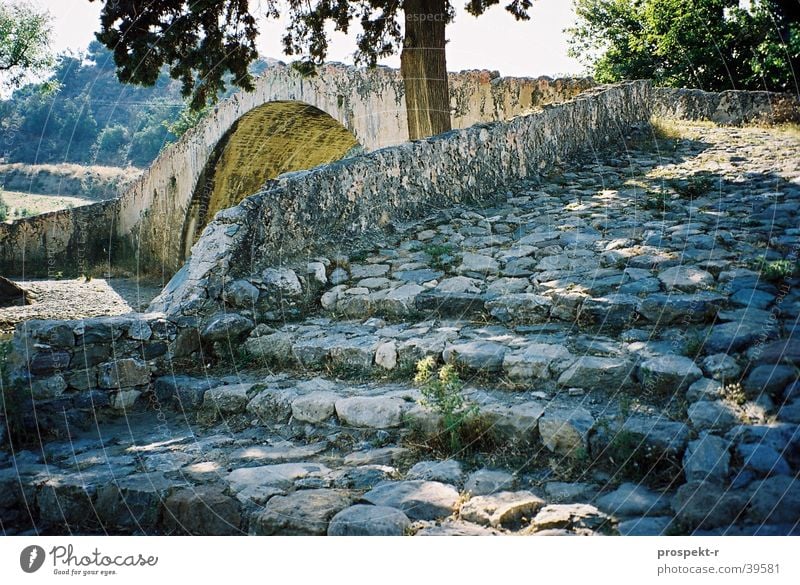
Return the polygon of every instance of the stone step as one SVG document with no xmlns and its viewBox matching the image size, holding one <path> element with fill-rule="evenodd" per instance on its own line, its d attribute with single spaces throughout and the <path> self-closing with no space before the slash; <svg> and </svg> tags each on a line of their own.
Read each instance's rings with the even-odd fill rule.
<svg viewBox="0 0 800 585">
<path fill-rule="evenodd" d="M 67 534 L 72 533 L 167 534 L 392 535 L 415 534 L 607 534 L 726 533 L 797 534 L 792 524 L 800 512 L 800 481 L 790 473 L 771 472 L 742 487 L 729 486 L 714 453 L 737 444 L 796 448 L 797 427 L 776 433 L 774 427 L 741 427 L 724 445 L 709 439 L 693 442 L 685 453 L 694 474 L 683 484 L 668 482 L 669 487 L 648 488 L 654 469 L 644 469 L 638 481 L 614 480 L 602 472 L 585 476 L 591 483 L 554 481 L 551 472 L 518 473 L 496 468 L 469 469 L 456 459 L 422 459 L 410 449 L 395 445 L 377 447 L 372 442 L 313 442 L 283 439 L 273 426 L 265 433 L 230 432 L 225 426 L 197 427 L 167 415 L 162 421 L 164 428 L 155 429 L 156 417 L 150 413 L 98 431 L 98 438 L 74 437 L 71 441 L 49 443 L 46 453 L 16 451 L 13 461 L 0 463 L 0 521 L 5 534 Z M 642 423 L 641 417 L 623 425 L 644 442 L 656 437 L 666 455 L 686 447 L 686 433 L 676 431 L 675 422 Z M 558 414 L 545 412 L 541 419 L 562 420 L 553 461 L 568 464 L 561 449 L 581 435 L 587 414 L 576 409 L 568 413 L 562 406 Z M 697 479 L 704 462 L 714 473 Z"/>
</svg>

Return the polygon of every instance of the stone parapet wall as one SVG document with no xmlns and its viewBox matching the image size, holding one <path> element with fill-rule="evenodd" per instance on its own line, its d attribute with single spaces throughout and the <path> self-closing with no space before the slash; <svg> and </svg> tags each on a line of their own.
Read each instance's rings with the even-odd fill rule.
<svg viewBox="0 0 800 585">
<path fill-rule="evenodd" d="M 173 359 L 202 359 L 202 351 L 229 356 L 237 343 L 262 324 L 298 318 L 319 304 L 321 294 L 335 284 L 330 272 L 335 266 L 308 260 L 314 252 L 351 251 L 356 239 L 380 233 L 394 222 L 415 219 L 435 208 L 462 203 L 490 202 L 510 182 L 534 177 L 578 153 L 613 145 L 622 140 L 632 125 L 648 121 L 648 82 L 635 82 L 592 90 L 571 101 L 505 122 L 478 125 L 425 140 L 395 146 L 308 171 L 287 174 L 268 183 L 262 191 L 217 214 L 196 245 L 191 258 L 150 307 L 151 313 L 73 321 L 27 321 L 16 328 L 9 367 L 12 389 L 33 405 L 39 425 L 44 412 L 56 419 L 63 412 L 81 413 L 81 408 L 127 409 L 153 395 L 151 377 L 167 372 Z M 396 295 L 386 303 L 402 311 L 404 299 Z"/>
<path fill-rule="evenodd" d="M 0 223 L 0 273 L 9 276 L 39 276 L 53 278 L 60 273 L 76 275 L 86 274 L 95 265 L 108 263 L 110 244 L 117 241 L 115 235 L 115 223 L 119 208 L 119 200 L 108 200 L 95 204 L 50 212 L 22 219 L 9 223 Z"/>
<path fill-rule="evenodd" d="M 35 420 L 16 421 L 29 429 L 37 427 L 52 432 L 64 424 L 65 412 L 74 423 L 90 412 L 106 409 L 121 411 L 131 408 L 143 394 L 149 394 L 152 377 L 168 373 L 174 360 L 196 351 L 199 345 L 195 323 L 192 319 L 172 320 L 161 314 L 149 313 L 68 321 L 52 320 L 31 320 L 18 324 L 13 337 L 11 352 L 6 365 L 8 387 L 4 392 L 9 410 Z"/>
<path fill-rule="evenodd" d="M 693 120 L 707 120 L 718 124 L 738 126 L 753 123 L 776 124 L 788 122 L 800 122 L 800 102 L 797 97 L 790 94 L 773 93 L 764 91 L 740 91 L 708 92 L 697 89 L 679 89 L 662 87 L 652 90 L 652 108 L 654 116 L 665 118 Z"/>
<path fill-rule="evenodd" d="M 294 101 L 311 105 L 325 112 L 355 136 L 361 146 L 368 151 L 403 143 L 408 139 L 404 88 L 398 70 L 381 67 L 366 71 L 334 63 L 322 66 L 315 77 L 302 77 L 286 65 L 270 66 L 258 80 L 254 92 L 236 94 L 217 105 L 211 115 L 174 144 L 167 147 L 146 171 L 121 194 L 111 217 L 104 215 L 105 208 L 90 206 L 80 213 L 70 210 L 24 219 L 21 230 L 0 222 L 0 272 L 9 275 L 28 273 L 44 274 L 48 262 L 57 264 L 65 271 L 72 271 L 81 260 L 70 242 L 78 240 L 105 240 L 104 250 L 105 260 L 113 265 L 136 263 L 137 271 L 171 276 L 182 266 L 184 259 L 184 225 L 207 164 L 220 144 L 243 115 L 264 104 L 277 101 Z M 454 128 L 462 128 L 475 123 L 509 119 L 547 103 L 565 101 L 595 84 L 591 79 L 501 78 L 485 70 L 450 74 Z"/>
<path fill-rule="evenodd" d="M 303 172 L 287 174 L 267 183 L 261 192 L 222 212 L 206 227 L 190 258 L 150 307 L 171 314 L 212 314 L 224 303 L 226 282 L 247 279 L 258 289 L 253 294 L 257 320 L 284 314 L 288 306 L 294 311 L 298 299 L 308 298 L 315 278 L 306 278 L 306 260 L 321 251 L 348 250 L 356 238 L 379 232 L 393 222 L 418 218 L 433 208 L 491 200 L 505 183 L 536 176 L 581 150 L 598 149 L 621 140 L 631 125 L 649 120 L 649 82 L 634 82 L 587 91 L 568 103 L 545 107 L 542 111 L 505 122 L 481 124 L 428 139 L 401 145 Z M 291 275 L 278 277 L 268 271 L 294 269 Z"/>
</svg>

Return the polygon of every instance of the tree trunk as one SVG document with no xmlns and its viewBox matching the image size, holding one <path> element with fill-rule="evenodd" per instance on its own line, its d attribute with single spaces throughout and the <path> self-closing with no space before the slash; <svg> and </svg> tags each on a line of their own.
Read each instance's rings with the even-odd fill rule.
<svg viewBox="0 0 800 585">
<path fill-rule="evenodd" d="M 401 57 L 401 73 L 404 83 L 407 111 L 409 136 L 411 140 L 423 138 L 451 130 L 450 109 L 445 50 L 445 30 L 447 17 L 446 0 L 405 0 L 403 6 L 405 17 L 405 35 Z"/>
</svg>

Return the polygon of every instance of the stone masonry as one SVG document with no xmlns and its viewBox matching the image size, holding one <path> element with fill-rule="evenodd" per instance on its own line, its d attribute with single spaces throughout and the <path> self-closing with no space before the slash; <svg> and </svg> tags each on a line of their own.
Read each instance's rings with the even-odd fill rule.
<svg viewBox="0 0 800 585">
<path fill-rule="evenodd" d="M 333 236 L 310 246 L 315 234 L 280 193 L 297 193 L 306 180 L 311 193 L 333 175 L 317 171 L 285 179 L 219 216 L 207 229 L 190 263 L 152 308 L 167 311 L 69 322 L 29 321 L 18 325 L 10 362 L 15 418 L 0 422 L 0 525 L 6 533 L 117 533 L 402 535 L 483 534 L 795 534 L 800 516 L 799 348 L 795 328 L 800 312 L 797 265 L 800 140 L 790 130 L 669 122 L 646 125 L 646 84 L 633 84 L 596 93 L 508 125 L 464 131 L 326 167 L 343 178 L 374 163 L 378 174 L 408 153 L 429 157 L 436 173 L 407 180 L 406 193 L 422 193 L 403 208 L 395 179 L 385 181 L 387 218 L 381 229 L 351 229 L 360 217 L 369 228 L 379 210 L 347 205 L 334 189 L 319 195 L 324 228 Z M 443 419 L 412 382 L 415 364 L 424 357 L 455 366 L 479 427 L 455 453 L 443 453 Z M 486 163 L 459 163 L 485 129 Z M 51 435 L 37 450 L 18 448 L 25 431 Z M 296 240 L 288 243 L 269 230 L 280 217 Z M 465 186 L 442 174 L 448 159 Z M 339 208 L 343 223 L 323 218 Z M 627 98 L 629 111 L 611 108 Z"/>
</svg>

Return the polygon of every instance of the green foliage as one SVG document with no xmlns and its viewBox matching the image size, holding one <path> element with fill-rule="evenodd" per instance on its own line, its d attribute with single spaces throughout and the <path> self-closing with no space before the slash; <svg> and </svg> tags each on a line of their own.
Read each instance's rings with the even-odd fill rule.
<svg viewBox="0 0 800 585">
<path fill-rule="evenodd" d="M 461 429 L 476 417 L 478 410 L 477 406 L 468 402 L 464 397 L 462 393 L 463 384 L 455 368 L 449 364 L 442 367 L 436 372 L 436 365 L 433 357 L 428 357 L 418 362 L 414 382 L 419 386 L 423 396 L 422 404 L 429 407 L 442 418 L 445 434 L 448 438 L 450 451 L 453 455 L 462 449 Z"/>
<path fill-rule="evenodd" d="M 0 192 L 0 222 L 7 220 L 9 213 L 9 207 L 5 202 L 2 196 L 2 192 Z"/>
<path fill-rule="evenodd" d="M 615 433 L 605 451 L 607 457 L 610 463 L 615 466 L 620 476 L 633 479 L 639 479 L 645 476 L 649 470 L 652 453 L 650 449 L 645 446 L 640 436 L 626 431 L 622 430 Z"/>
<path fill-rule="evenodd" d="M 181 111 L 176 120 L 172 122 L 166 121 L 162 122 L 163 125 L 170 133 L 179 138 L 189 130 L 195 127 L 209 112 L 209 107 L 204 107 L 199 110 L 194 110 L 188 106 Z"/>
<path fill-rule="evenodd" d="M 254 42 L 258 34 L 257 22 L 247 0 L 228 0 L 213 2 L 197 2 L 193 0 L 162 0 L 158 2 L 120 2 L 116 0 L 90 0 L 102 2 L 101 30 L 96 37 L 107 47 L 113 50 L 119 78 L 123 82 L 148 86 L 156 83 L 160 70 L 167 68 L 171 77 L 180 81 L 183 95 L 190 99 L 192 109 L 197 110 L 214 101 L 227 86 L 233 85 L 249 91 L 254 85 L 248 67 L 258 57 Z M 313 75 L 316 66 L 324 62 L 327 57 L 330 31 L 348 34 L 352 21 L 358 21 L 362 32 L 356 37 L 355 60 L 357 64 L 375 66 L 379 59 L 392 55 L 403 47 L 404 39 L 400 18 L 410 11 L 415 16 L 442 16 L 446 24 L 454 17 L 453 4 L 447 0 L 404 2 L 391 1 L 319 2 L 265 0 L 259 4 L 259 16 L 269 19 L 284 18 L 289 24 L 281 40 L 285 54 L 299 57 L 293 68 L 304 75 Z M 504 8 L 519 20 L 527 20 L 532 0 L 512 0 Z M 468 0 L 466 7 L 471 14 L 479 16 L 492 6 L 498 4 L 499 0 Z M 431 26 L 441 25 L 440 18 L 423 20 Z"/>
<path fill-rule="evenodd" d="M 644 210 L 658 211 L 665 212 L 671 210 L 671 199 L 669 194 L 661 190 L 648 190 L 645 194 L 644 198 L 639 202 L 639 207 Z"/>
<path fill-rule="evenodd" d="M 741 406 L 747 402 L 747 397 L 740 383 L 736 382 L 724 386 L 722 392 L 723 397 L 735 404 Z"/>
<path fill-rule="evenodd" d="M 695 174 L 684 180 L 671 179 L 668 184 L 680 197 L 692 200 L 709 194 L 717 186 L 717 181 L 711 176 L 707 174 Z"/>
<path fill-rule="evenodd" d="M 199 110 L 207 103 L 215 101 L 226 88 L 225 74 L 231 72 L 233 84 L 247 91 L 254 89 L 253 79 L 247 67 L 259 56 L 254 43 L 258 33 L 255 17 L 248 11 L 248 0 L 227 0 L 223 2 L 198 2 L 187 0 L 163 0 L 147 3 L 102 1 L 101 29 L 96 36 L 105 46 L 113 50 L 120 82 L 151 86 L 157 83 L 163 67 L 167 66 L 171 77 L 180 81 L 183 96 L 191 99 L 192 109 Z M 269 1 L 263 6 L 267 15 L 277 15 L 276 1 Z"/>
<path fill-rule="evenodd" d="M 435 268 L 442 268 L 447 264 L 446 260 L 450 257 L 453 251 L 452 245 L 448 244 L 429 244 L 421 250 L 431 258 L 431 265 Z"/>
<path fill-rule="evenodd" d="M 705 344 L 705 338 L 696 332 L 687 335 L 685 343 L 685 355 L 694 359 L 698 357 L 702 352 Z"/>
<path fill-rule="evenodd" d="M 127 130 L 123 126 L 118 125 L 108 126 L 101 130 L 93 147 L 97 164 L 113 166 L 124 166 L 127 161 L 127 156 L 128 144 L 130 139 Z"/>
<path fill-rule="evenodd" d="M 205 112 L 192 112 L 180 95 L 180 84 L 169 80 L 166 74 L 160 75 L 152 88 L 123 86 L 116 78 L 112 53 L 95 40 L 84 53 L 76 54 L 64 53 L 57 58 L 51 74 L 44 82 L 25 86 L 15 91 L 11 99 L 0 101 L 0 132 L 6 136 L 3 154 L 8 162 L 37 163 L 71 163 L 147 167 L 165 145 L 176 140 L 184 132 L 199 122 Z M 267 65 L 259 60 L 252 69 L 255 74 Z"/>
<path fill-rule="evenodd" d="M 27 75 L 42 73 L 53 63 L 49 45 L 51 32 L 50 17 L 47 12 L 40 12 L 26 4 L 0 4 L 0 72 L 2 84 L 8 87 L 18 87 Z"/>
<path fill-rule="evenodd" d="M 589 66 L 598 81 L 611 82 L 627 79 L 651 78 L 659 85 L 700 88 L 711 91 L 738 89 L 797 91 L 793 72 L 800 68 L 800 24 L 798 20 L 798 4 L 788 0 L 764 0 L 751 2 L 748 8 L 740 7 L 739 0 L 576 0 L 577 26 L 568 30 L 571 36 L 570 52 Z"/>
<path fill-rule="evenodd" d="M 798 270 L 798 266 L 797 263 L 787 259 L 782 259 L 769 262 L 765 262 L 761 267 L 761 275 L 764 279 L 775 282 L 779 282 L 796 274 Z"/>
</svg>

